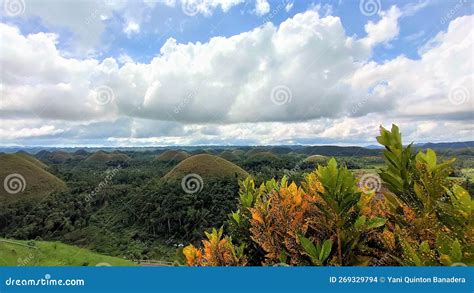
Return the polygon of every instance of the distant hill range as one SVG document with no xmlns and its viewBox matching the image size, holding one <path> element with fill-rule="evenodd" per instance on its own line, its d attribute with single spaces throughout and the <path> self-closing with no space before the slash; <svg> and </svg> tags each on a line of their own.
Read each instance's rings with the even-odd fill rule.
<svg viewBox="0 0 474 293">
<path fill-rule="evenodd" d="M 353 155 L 366 156 L 379 155 L 383 148 L 379 145 L 369 145 L 364 147 L 358 146 L 347 146 L 321 145 L 317 146 L 299 145 L 278 145 L 274 146 L 180 146 L 158 147 L 95 147 L 91 148 L 83 147 L 59 148 L 51 147 L 23 147 L 19 146 L 9 147 L 0 147 L 0 153 L 15 153 L 20 151 L 32 154 L 38 154 L 37 157 L 41 157 L 42 153 L 56 152 L 58 155 L 58 160 L 68 157 L 68 153 L 73 155 L 92 153 L 102 150 L 107 152 L 120 151 L 128 152 L 139 151 L 156 154 L 158 160 L 162 157 L 158 156 L 170 150 L 174 152 L 178 151 L 182 153 L 195 154 L 205 153 L 210 154 L 219 154 L 225 151 L 240 155 L 245 153 L 249 155 L 260 152 L 269 152 L 278 155 L 283 155 L 291 153 L 297 153 L 307 155 L 313 155 L 315 154 L 327 156 L 355 156 Z M 421 143 L 413 145 L 417 148 L 425 149 L 430 148 L 438 150 L 447 150 L 466 149 L 474 147 L 474 141 L 459 142 Z M 185 157 L 180 158 L 185 160 Z"/>
<path fill-rule="evenodd" d="M 474 146 L 474 141 L 467 141 L 465 142 L 449 142 L 435 143 L 415 144 L 415 147 L 420 148 L 427 149 L 425 148 L 438 149 L 456 149 L 473 148 Z"/>
</svg>

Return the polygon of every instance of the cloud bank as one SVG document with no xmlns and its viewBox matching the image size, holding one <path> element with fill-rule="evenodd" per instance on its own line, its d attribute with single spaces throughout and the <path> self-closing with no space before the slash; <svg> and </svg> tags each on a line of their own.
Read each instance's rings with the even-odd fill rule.
<svg viewBox="0 0 474 293">
<path fill-rule="evenodd" d="M 42 137 L 53 140 L 62 137 L 85 141 L 101 138 L 111 143 L 166 144 L 221 143 L 299 143 L 315 137 L 342 142 L 366 142 L 375 135 L 378 124 L 394 122 L 405 125 L 408 132 L 419 139 L 453 139 L 446 131 L 458 132 L 461 138 L 472 138 L 473 98 L 473 16 L 460 17 L 451 22 L 447 31 L 441 32 L 420 50 L 420 59 L 415 60 L 402 56 L 380 63 L 371 60 L 374 48 L 379 45 L 387 45 L 400 34 L 398 21 L 402 13 L 394 6 L 380 13 L 380 21 L 365 24 L 365 37 L 348 36 L 339 17 L 330 15 L 320 16 L 317 10 L 309 10 L 286 20 L 278 26 L 268 23 L 249 31 L 229 37 L 215 37 L 204 43 L 179 43 L 173 38 L 168 39 L 149 63 L 135 63 L 130 58 L 80 59 L 65 56 L 58 47 L 58 35 L 50 33 L 23 35 L 17 27 L 0 22 L 0 33 L 2 37 L 0 58 L 2 102 L 0 108 L 2 128 L 0 134 L 2 140 L 16 142 L 20 139 Z M 231 7 L 216 0 L 214 7 L 220 6 L 224 10 Z M 128 33 L 136 33 L 139 27 L 134 26 Z M 441 133 L 437 133 L 438 126 L 445 130 Z"/>
</svg>

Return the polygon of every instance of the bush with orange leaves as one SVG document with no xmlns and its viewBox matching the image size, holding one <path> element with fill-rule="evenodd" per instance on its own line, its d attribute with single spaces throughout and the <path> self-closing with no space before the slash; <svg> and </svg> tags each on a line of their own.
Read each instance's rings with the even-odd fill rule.
<svg viewBox="0 0 474 293">
<path fill-rule="evenodd" d="M 305 262 L 304 256 L 301 252 L 302 248 L 299 239 L 299 235 L 305 234 L 312 219 L 322 216 L 314 203 L 316 198 L 304 192 L 301 187 L 297 187 L 295 183 L 287 185 L 285 180 L 281 185 L 279 190 L 273 190 L 267 195 L 267 199 L 257 201 L 253 208 L 249 209 L 252 214 L 250 231 L 252 240 L 260 246 L 266 252 L 264 264 L 274 264 L 283 262 L 285 258 L 293 265 Z"/>
<path fill-rule="evenodd" d="M 398 129 L 394 124 L 391 131 L 381 128 L 378 140 L 386 148 L 383 153 L 387 167 L 379 172 L 385 188 L 380 193 L 360 187 L 355 176 L 345 167 L 339 166 L 333 157 L 326 166 L 321 166 L 305 176 L 305 180 L 299 186 L 294 183 L 288 183 L 285 177 L 280 181 L 270 180 L 257 187 L 252 179 L 248 178 L 240 183 L 238 210 L 230 215 L 227 228 L 237 246 L 233 244 L 229 236 L 222 238 L 223 230 L 206 233 L 208 240 L 203 241 L 204 249 L 188 246 L 184 250 L 188 265 L 303 265 L 450 265 L 474 263 L 474 231 L 473 200 L 468 192 L 448 179 L 450 165 L 454 160 L 438 164 L 435 151 L 430 150 L 413 155 L 411 145 L 403 147 Z"/>
<path fill-rule="evenodd" d="M 227 236 L 223 237 L 223 228 L 217 229 L 213 228 L 211 233 L 205 232 L 207 239 L 202 241 L 204 248 L 199 250 L 192 245 L 187 246 L 183 249 L 183 253 L 189 266 L 242 266 L 246 264 L 246 258 L 243 254 L 244 246 L 242 245 L 238 247 L 234 246 L 230 237 Z"/>
</svg>

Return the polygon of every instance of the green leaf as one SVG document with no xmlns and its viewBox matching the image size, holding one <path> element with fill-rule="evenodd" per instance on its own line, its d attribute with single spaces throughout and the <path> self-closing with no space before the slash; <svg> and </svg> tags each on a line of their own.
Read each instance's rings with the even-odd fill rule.
<svg viewBox="0 0 474 293">
<path fill-rule="evenodd" d="M 232 215 L 232 218 L 236 223 L 240 225 L 240 210 L 237 210 L 237 212 L 232 212 L 231 217 Z"/>
<path fill-rule="evenodd" d="M 299 238 L 301 243 L 303 247 L 306 252 L 311 258 L 318 259 L 319 255 L 317 250 L 314 244 L 307 238 L 301 235 L 299 235 Z"/>
<path fill-rule="evenodd" d="M 249 192 L 243 192 L 240 197 L 243 208 L 244 207 L 248 208 L 252 206 L 253 200 L 253 195 Z"/>
<path fill-rule="evenodd" d="M 471 213 L 474 207 L 473 206 L 473 201 L 469 193 L 465 189 L 460 186 L 456 184 L 452 186 L 452 192 L 448 190 L 447 191 L 447 192 L 450 196 L 452 202 L 455 207 L 459 209 L 465 213 L 466 217 Z"/>
<path fill-rule="evenodd" d="M 440 233 L 437 238 L 436 241 L 436 247 L 439 253 L 442 254 L 446 255 L 450 255 L 452 242 L 453 242 L 451 238 L 442 233 Z"/>
<path fill-rule="evenodd" d="M 382 226 L 386 223 L 386 219 L 378 217 L 374 217 L 376 218 L 370 219 L 367 223 L 367 229 L 372 229 L 377 228 Z"/>
<path fill-rule="evenodd" d="M 358 217 L 354 225 L 355 229 L 359 230 L 363 228 L 361 227 L 364 227 L 366 222 L 366 218 L 363 214 L 362 216 Z"/>
<path fill-rule="evenodd" d="M 321 251 L 319 256 L 319 260 L 322 262 L 324 262 L 329 256 L 331 252 L 333 242 L 331 241 L 333 240 L 325 240 L 322 246 Z"/>
<path fill-rule="evenodd" d="M 454 262 L 460 262 L 462 258 L 462 254 L 461 245 L 460 243 L 457 239 L 452 242 L 451 247 L 450 257 L 453 261 Z"/>
<path fill-rule="evenodd" d="M 429 244 L 427 240 L 426 240 L 422 242 L 419 247 L 420 252 L 425 253 L 429 253 L 430 249 Z"/>
<path fill-rule="evenodd" d="M 280 263 L 286 263 L 287 261 L 287 255 L 284 249 L 283 251 L 281 251 L 279 258 Z"/>
</svg>

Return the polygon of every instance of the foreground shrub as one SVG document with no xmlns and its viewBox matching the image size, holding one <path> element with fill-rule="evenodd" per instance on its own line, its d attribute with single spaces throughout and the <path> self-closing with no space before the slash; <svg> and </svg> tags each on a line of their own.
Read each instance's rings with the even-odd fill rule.
<svg viewBox="0 0 474 293">
<path fill-rule="evenodd" d="M 386 166 L 379 172 L 385 188 L 371 190 L 359 185 L 354 175 L 345 167 L 339 166 L 333 157 L 327 164 L 308 174 L 300 185 L 289 183 L 285 177 L 280 181 L 270 180 L 257 187 L 252 179 L 248 178 L 240 183 L 238 210 L 229 215 L 227 229 L 236 245 L 232 243 L 230 236 L 222 237 L 222 228 L 206 234 L 208 240 L 203 240 L 204 248 L 198 249 L 191 245 L 184 249 L 188 265 L 404 265 L 460 265 L 473 263 L 473 201 L 468 192 L 448 179 L 454 159 L 438 164 L 436 153 L 429 149 L 414 155 L 411 144 L 404 148 L 398 127 L 393 124 L 391 132 L 381 127 L 381 135 L 377 139 L 385 148 L 383 155 Z"/>
</svg>

